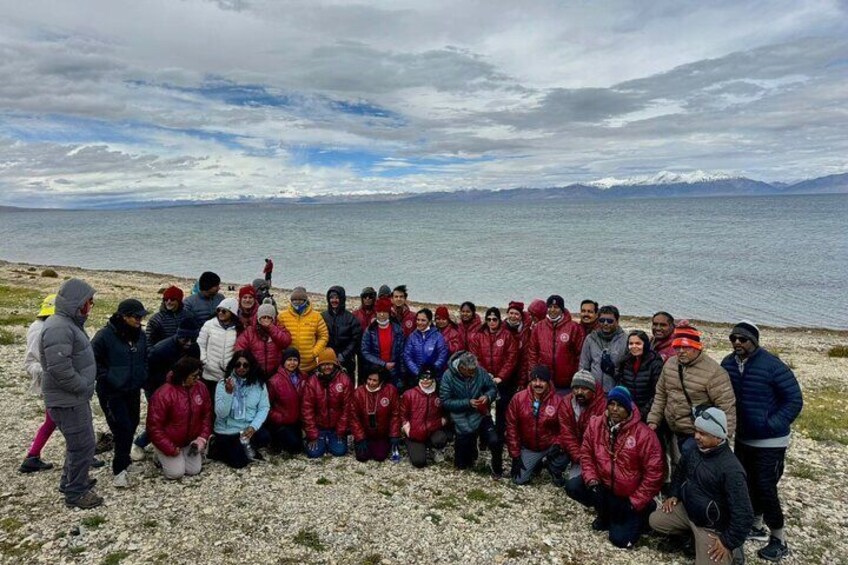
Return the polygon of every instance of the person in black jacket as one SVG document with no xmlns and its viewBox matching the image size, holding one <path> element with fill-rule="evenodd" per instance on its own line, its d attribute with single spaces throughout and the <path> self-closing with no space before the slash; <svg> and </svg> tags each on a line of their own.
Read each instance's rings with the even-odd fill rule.
<svg viewBox="0 0 848 565">
<path fill-rule="evenodd" d="M 172 285 L 164 290 L 162 294 L 162 302 L 159 311 L 155 313 L 149 318 L 145 330 L 148 348 L 151 349 L 159 342 L 175 334 L 181 321 L 185 316 L 185 312 L 183 306 L 184 293 L 180 288 Z"/>
<path fill-rule="evenodd" d="M 112 466 L 115 487 L 124 488 L 129 486 L 126 470 L 131 463 L 130 454 L 133 438 L 140 419 L 140 392 L 147 379 L 147 360 L 146 337 L 141 328 L 142 320 L 148 313 L 141 302 L 135 299 L 126 299 L 120 303 L 116 313 L 111 316 L 105 327 L 98 331 L 92 341 L 97 371 L 96 380 L 96 392 L 108 425 L 113 434 L 115 445 Z"/>
<path fill-rule="evenodd" d="M 672 480 L 670 496 L 649 518 L 650 526 L 658 532 L 672 535 L 693 532 L 695 539 L 696 565 L 705 565 L 711 563 L 745 563 L 742 548 L 753 521 L 753 513 L 744 470 L 727 443 L 727 420 L 723 411 L 716 407 L 709 407 L 695 420 L 695 440 L 698 448 L 687 451 L 683 456 Z"/>
<path fill-rule="evenodd" d="M 652 406 L 657 382 L 662 371 L 663 365 L 663 360 L 657 353 L 652 350 L 649 339 L 646 333 L 640 330 L 634 330 L 629 333 L 627 341 L 628 353 L 619 369 L 616 382 L 628 389 L 641 414 L 642 421 L 645 422 Z"/>
<path fill-rule="evenodd" d="M 329 341 L 327 347 L 331 348 L 336 352 L 338 362 L 345 370 L 353 382 L 356 382 L 355 370 L 356 366 L 356 359 L 361 339 L 362 330 L 359 320 L 345 308 L 346 300 L 346 293 L 344 288 L 340 286 L 332 286 L 327 293 L 327 299 L 328 309 L 321 314 L 329 331 Z"/>
</svg>

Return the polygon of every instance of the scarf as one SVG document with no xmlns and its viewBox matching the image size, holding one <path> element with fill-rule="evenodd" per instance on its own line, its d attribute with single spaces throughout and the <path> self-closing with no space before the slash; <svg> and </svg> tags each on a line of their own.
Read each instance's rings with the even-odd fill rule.
<svg viewBox="0 0 848 565">
<path fill-rule="evenodd" d="M 298 306 L 291 306 L 298 315 L 302 315 L 308 306 L 309 304 L 308 300 L 302 304 Z"/>
<path fill-rule="evenodd" d="M 390 319 L 388 319 L 383 322 L 382 322 L 378 319 L 376 321 L 379 327 L 383 328 L 387 327 L 390 323 Z"/>
<path fill-rule="evenodd" d="M 231 411 L 234 419 L 239 420 L 244 420 L 246 417 L 246 398 L 248 385 L 247 385 L 246 380 L 234 375 L 235 387 L 233 393 L 233 399 Z"/>
<path fill-rule="evenodd" d="M 425 394 L 429 395 L 435 392 L 436 388 L 436 386 L 435 381 L 433 384 L 428 387 L 425 387 L 420 384 L 419 383 L 419 387 Z"/>
<path fill-rule="evenodd" d="M 561 315 L 556 318 L 551 318 L 550 315 L 547 315 L 546 318 L 555 324 L 557 324 L 563 317 L 562 313 Z"/>
</svg>

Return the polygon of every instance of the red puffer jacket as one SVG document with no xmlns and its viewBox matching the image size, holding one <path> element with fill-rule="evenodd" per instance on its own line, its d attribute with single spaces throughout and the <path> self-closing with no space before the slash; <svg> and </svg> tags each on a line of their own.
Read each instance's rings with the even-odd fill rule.
<svg viewBox="0 0 848 565">
<path fill-rule="evenodd" d="M 373 308 L 369 310 L 360 308 L 353 311 L 352 314 L 356 317 L 360 324 L 363 333 L 367 329 L 370 324 L 376 319 L 376 314 Z"/>
<path fill-rule="evenodd" d="M 502 322 L 497 331 L 492 333 L 487 326 L 482 326 L 472 334 L 469 349 L 478 358 L 478 364 L 495 378 L 499 378 L 505 384 L 510 382 L 514 374 L 518 359 L 518 342 Z"/>
<path fill-rule="evenodd" d="M 460 339 L 461 349 L 466 350 L 470 349 L 471 338 L 474 332 L 482 326 L 482 320 L 480 315 L 475 313 L 474 316 L 470 322 L 466 323 L 461 320 L 457 326 L 458 331 L 460 335 Z"/>
<path fill-rule="evenodd" d="M 347 415 L 352 393 L 352 385 L 347 373 L 339 369 L 326 385 L 315 373 L 307 378 L 303 388 L 301 404 L 301 417 L 307 441 L 312 442 L 318 439 L 320 430 L 333 430 L 342 438 L 346 436 L 348 428 Z"/>
<path fill-rule="evenodd" d="M 513 328 L 506 324 L 504 324 L 518 343 L 518 359 L 515 370 L 515 383 L 519 389 L 525 388 L 528 383 L 528 374 L 530 369 L 528 365 L 528 349 L 531 332 L 531 319 L 529 314 L 525 312 L 523 317 L 523 321 L 519 328 Z"/>
<path fill-rule="evenodd" d="M 410 427 L 408 436 L 410 440 L 423 443 L 435 432 L 443 428 L 445 418 L 440 399 L 437 391 L 427 395 L 418 385 L 403 394 L 401 401 L 401 419 L 403 424 L 409 423 Z"/>
<path fill-rule="evenodd" d="M 630 419 L 623 424 L 611 446 L 606 416 L 599 416 L 592 419 L 586 432 L 581 450 L 581 466 L 582 476 L 586 484 L 596 480 L 611 490 L 616 496 L 628 498 L 632 506 L 638 511 L 642 511 L 659 492 L 663 482 L 664 464 L 662 452 L 657 436 L 646 424 L 642 423 L 638 408 L 634 407 Z"/>
<path fill-rule="evenodd" d="M 508 407 L 506 417 L 506 443 L 510 456 L 514 458 L 519 457 L 522 447 L 529 450 L 539 452 L 545 451 L 556 443 L 565 451 L 565 445 L 563 433 L 567 425 L 563 397 L 558 396 L 551 388 L 541 402 L 537 418 L 533 413 L 533 404 L 534 396 L 532 390 L 526 389 L 515 394 Z"/>
<path fill-rule="evenodd" d="M 282 351 L 290 345 L 292 340 L 290 332 L 284 327 L 279 327 L 275 322 L 264 331 L 260 331 L 255 323 L 248 327 L 236 339 L 235 350 L 246 350 L 251 352 L 266 376 L 272 376 L 280 366 Z"/>
<path fill-rule="evenodd" d="M 572 378 L 578 367 L 583 343 L 583 333 L 579 325 L 572 320 L 569 311 L 565 310 L 562 317 L 556 327 L 548 317 L 537 324 L 532 330 L 528 350 L 528 371 L 538 365 L 544 365 L 551 370 L 556 388 L 569 388 Z"/>
<path fill-rule="evenodd" d="M 150 400 L 146 422 L 146 428 L 153 445 L 166 456 L 172 457 L 177 455 L 177 449 L 185 447 L 200 436 L 207 440 L 212 431 L 212 403 L 206 386 L 198 380 L 191 389 L 167 382 L 157 389 Z"/>
<path fill-rule="evenodd" d="M 297 386 L 292 383 L 291 374 L 282 365 L 267 383 L 268 394 L 271 407 L 266 421 L 274 426 L 293 425 L 300 421 L 301 413 L 301 402 L 307 379 L 304 375 L 298 372 L 299 380 Z"/>
<path fill-rule="evenodd" d="M 400 401 L 397 390 L 394 385 L 385 383 L 375 392 L 368 391 L 365 385 L 358 387 L 354 392 L 349 408 L 348 420 L 350 429 L 355 441 L 367 439 L 401 438 L 401 424 Z M 376 425 L 373 429 L 369 426 L 369 414 L 375 414 Z"/>
<path fill-rule="evenodd" d="M 600 383 L 596 383 L 595 394 L 590 404 L 581 413 L 579 419 L 575 417 L 575 413 L 572 400 L 574 393 L 570 393 L 564 397 L 564 408 L 566 413 L 567 423 L 565 430 L 565 442 L 566 450 L 572 461 L 578 461 L 580 457 L 581 448 L 585 432 L 592 418 L 599 415 L 604 415 L 606 411 L 606 396 Z"/>
<path fill-rule="evenodd" d="M 449 322 L 445 328 L 440 330 L 447 346 L 449 351 L 449 357 L 463 348 L 462 343 L 462 338 L 456 324 L 453 322 Z"/>
<path fill-rule="evenodd" d="M 392 315 L 402 327 L 405 337 L 409 336 L 416 328 L 416 312 L 412 311 L 408 306 L 404 306 L 401 310 L 399 310 L 393 306 L 392 309 Z"/>
</svg>

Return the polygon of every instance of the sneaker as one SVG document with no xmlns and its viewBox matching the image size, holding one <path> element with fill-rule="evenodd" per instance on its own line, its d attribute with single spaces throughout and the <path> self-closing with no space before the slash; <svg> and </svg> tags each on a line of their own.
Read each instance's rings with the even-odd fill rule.
<svg viewBox="0 0 848 565">
<path fill-rule="evenodd" d="M 39 471 L 48 470 L 54 468 L 53 464 L 44 462 L 38 457 L 33 456 L 31 457 L 27 457 L 19 467 L 19 472 L 24 473 L 31 473 Z"/>
<path fill-rule="evenodd" d="M 444 462 L 445 460 L 445 456 L 443 450 L 438 449 L 433 451 L 433 462 L 436 464 L 440 464 Z"/>
<path fill-rule="evenodd" d="M 105 465 L 105 461 L 101 459 L 95 458 L 91 461 L 90 467 L 93 468 L 101 468 Z"/>
<path fill-rule="evenodd" d="M 777 562 L 789 554 L 789 549 L 786 543 L 773 536 L 771 536 L 767 545 L 756 553 L 761 558 L 770 561 Z"/>
<path fill-rule="evenodd" d="M 113 481 L 113 486 L 117 488 L 129 488 L 130 485 L 127 471 L 123 470 L 118 474 L 114 476 Z"/>
<path fill-rule="evenodd" d="M 764 527 L 757 528 L 752 526 L 747 536 L 747 540 L 752 540 L 764 542 L 769 541 L 769 531 Z"/>
<path fill-rule="evenodd" d="M 133 442 L 131 449 L 130 456 L 131 460 L 135 462 L 139 462 L 144 460 L 146 455 L 144 448 L 134 443 Z"/>
<path fill-rule="evenodd" d="M 102 505 L 105 500 L 92 489 L 90 489 L 74 500 L 66 500 L 66 506 L 70 508 L 90 509 Z"/>
<path fill-rule="evenodd" d="M 89 491 L 97 482 L 97 478 L 91 478 L 89 481 L 88 486 Z M 65 493 L 65 486 L 64 486 L 60 484 L 58 488 L 59 492 L 63 494 Z"/>
</svg>

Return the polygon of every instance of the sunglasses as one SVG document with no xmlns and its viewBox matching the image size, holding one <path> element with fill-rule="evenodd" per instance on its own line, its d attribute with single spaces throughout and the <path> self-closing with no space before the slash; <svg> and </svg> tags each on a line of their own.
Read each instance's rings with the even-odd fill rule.
<svg viewBox="0 0 848 565">
<path fill-rule="evenodd" d="M 495 317 L 488 317 L 487 316 L 486 321 L 499 321 L 499 318 Z"/>
<path fill-rule="evenodd" d="M 236 362 L 234 365 L 234 367 L 239 368 L 250 368 L 250 366 L 249 362 Z"/>
<path fill-rule="evenodd" d="M 610 325 L 615 323 L 615 319 L 613 318 L 599 318 L 598 321 L 601 325 L 602 324 Z"/>
<path fill-rule="evenodd" d="M 711 421 L 717 424 L 725 435 L 728 433 L 724 425 L 711 415 L 708 411 L 705 410 L 700 412 L 698 416 L 702 417 L 706 420 Z"/>
<path fill-rule="evenodd" d="M 731 343 L 737 342 L 741 344 L 745 344 L 749 342 L 751 340 L 748 338 L 736 335 L 731 335 L 729 339 L 730 339 Z"/>
</svg>

